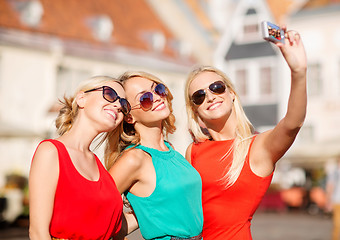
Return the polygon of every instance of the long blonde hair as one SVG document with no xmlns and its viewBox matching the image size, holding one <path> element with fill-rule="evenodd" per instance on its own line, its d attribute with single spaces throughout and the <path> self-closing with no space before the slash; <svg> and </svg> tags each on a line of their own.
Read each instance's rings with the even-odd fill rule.
<svg viewBox="0 0 340 240">
<path fill-rule="evenodd" d="M 63 105 L 60 110 L 55 122 L 56 127 L 57 129 L 57 133 L 61 136 L 67 132 L 71 129 L 76 118 L 78 116 L 79 108 L 76 101 L 76 96 L 79 92 L 83 91 L 83 92 L 99 87 L 103 86 L 107 83 L 116 82 L 122 85 L 117 79 L 107 76 L 94 76 L 80 83 L 78 87 L 73 96 L 69 97 L 64 96 L 64 99 L 58 101 Z M 102 139 L 97 146 L 98 148 L 106 139 L 111 148 L 118 148 L 119 137 L 122 131 L 122 122 L 112 131 L 104 134 Z"/>
<path fill-rule="evenodd" d="M 117 148 L 111 148 L 108 144 L 104 156 L 106 169 L 110 169 L 116 160 L 121 154 L 126 147 L 132 144 L 136 145 L 140 144 L 141 139 L 139 133 L 135 129 L 133 124 L 129 124 L 125 119 L 123 122 L 123 130 L 120 136 L 119 143 Z M 175 125 L 175 117 L 173 114 L 172 102 L 173 96 L 167 87 L 168 93 L 166 98 L 168 102 L 170 113 L 168 117 L 162 121 L 162 129 L 165 136 L 167 137 L 169 133 L 173 133 L 176 129 Z M 157 77 L 149 73 L 142 71 L 127 71 L 121 75 L 118 80 L 122 83 L 124 87 L 128 80 L 132 78 L 139 77 L 147 79 L 152 81 L 156 83 L 164 83 Z"/>
<path fill-rule="evenodd" d="M 212 72 L 220 76 L 229 90 L 234 93 L 235 97 L 234 104 L 233 102 L 237 123 L 235 131 L 235 138 L 232 149 L 229 149 L 226 154 L 222 157 L 222 161 L 226 159 L 233 149 L 233 160 L 229 169 L 221 180 L 226 184 L 226 188 L 232 186 L 236 181 L 242 169 L 251 142 L 251 138 L 254 134 L 254 129 L 247 117 L 242 107 L 239 97 L 236 92 L 234 87 L 229 78 L 221 71 L 211 66 L 200 66 L 192 71 L 188 76 L 185 87 L 185 93 L 186 109 L 188 117 L 188 125 L 189 131 L 195 142 L 202 142 L 212 138 L 205 129 L 201 127 L 199 122 L 201 121 L 195 110 L 196 107 L 191 100 L 191 96 L 189 94 L 189 87 L 191 83 L 196 77 L 199 74 L 203 72 Z"/>
</svg>

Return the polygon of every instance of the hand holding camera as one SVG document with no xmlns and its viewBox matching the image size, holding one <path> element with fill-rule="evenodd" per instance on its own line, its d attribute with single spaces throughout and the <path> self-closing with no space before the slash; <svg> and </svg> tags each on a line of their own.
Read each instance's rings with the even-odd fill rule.
<svg viewBox="0 0 340 240">
<path fill-rule="evenodd" d="M 304 76 L 306 73 L 307 63 L 305 50 L 299 33 L 293 30 L 286 31 L 286 27 L 279 28 L 281 27 L 267 21 L 263 21 L 261 24 L 262 36 L 264 39 L 277 45 L 281 51 L 293 74 L 294 73 L 299 73 Z"/>
<path fill-rule="evenodd" d="M 280 42 L 284 44 L 285 37 L 285 33 L 283 29 L 276 25 L 267 21 L 265 21 L 261 22 L 262 37 L 266 40 L 275 43 Z"/>
</svg>

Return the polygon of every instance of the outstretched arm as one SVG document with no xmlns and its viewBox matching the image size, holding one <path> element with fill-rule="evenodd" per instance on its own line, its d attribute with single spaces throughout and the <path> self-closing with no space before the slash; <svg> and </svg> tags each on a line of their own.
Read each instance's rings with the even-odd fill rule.
<svg viewBox="0 0 340 240">
<path fill-rule="evenodd" d="M 285 153 L 293 143 L 299 131 L 303 124 L 306 114 L 307 101 L 306 78 L 307 62 L 305 50 L 299 33 L 292 31 L 286 31 L 286 27 L 282 27 L 286 33 L 285 44 L 279 43 L 276 44 L 279 48 L 291 71 L 291 87 L 287 110 L 286 114 L 274 129 L 270 130 L 259 135 L 254 142 L 252 153 L 250 154 L 252 163 L 257 172 L 261 175 L 268 175 L 272 171 L 275 164 Z"/>
</svg>

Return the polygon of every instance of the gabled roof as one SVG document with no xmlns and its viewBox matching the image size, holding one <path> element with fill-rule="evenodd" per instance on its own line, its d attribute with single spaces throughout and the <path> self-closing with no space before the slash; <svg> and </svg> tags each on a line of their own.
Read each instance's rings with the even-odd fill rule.
<svg viewBox="0 0 340 240">
<path fill-rule="evenodd" d="M 0 29 L 5 30 L 17 31 L 61 39 L 63 41 L 70 41 L 73 43 L 83 43 L 91 46 L 111 49 L 115 47 L 124 48 L 128 51 L 147 52 L 152 52 L 151 40 L 155 35 L 160 33 L 169 41 L 175 37 L 165 25 L 161 21 L 145 0 L 80 0 L 39 0 L 43 8 L 43 14 L 40 23 L 35 27 L 27 26 L 20 18 L 20 12 L 16 6 L 21 3 L 28 2 L 27 0 L 0 0 Z M 91 20 L 102 16 L 108 17 L 112 21 L 113 29 L 111 37 L 106 41 L 101 41 L 96 38 L 91 27 Z M 175 59 L 178 58 L 177 52 L 166 43 L 163 51 L 159 52 L 159 56 Z"/>
<path fill-rule="evenodd" d="M 229 61 L 230 60 L 261 57 L 262 56 L 274 56 L 277 54 L 269 43 L 262 40 L 262 39 L 258 34 L 253 34 L 251 38 L 244 37 L 244 23 L 246 18 L 253 20 L 255 24 L 263 20 L 273 21 L 271 13 L 266 1 L 266 0 L 249 1 L 245 0 L 237 1 L 237 5 L 234 11 L 228 26 L 223 35 L 217 50 L 215 57 L 216 64 L 222 64 L 221 59 Z"/>
<path fill-rule="evenodd" d="M 306 3 L 299 11 L 295 13 L 292 17 L 299 17 L 303 16 L 303 17 L 307 16 L 311 17 L 314 16 L 314 17 L 319 14 L 327 14 L 334 13 L 338 14 L 340 10 L 340 0 L 331 0 L 333 1 L 325 0 L 311 0 Z"/>
<path fill-rule="evenodd" d="M 325 0 L 311 0 L 307 2 L 299 9 L 299 10 L 289 16 L 294 21 L 299 18 L 309 19 L 310 18 L 319 18 L 322 16 L 326 16 L 330 17 L 335 16 L 339 16 L 340 8 L 340 0 L 331 0 L 333 1 Z"/>
<path fill-rule="evenodd" d="M 340 0 L 310 0 L 306 2 L 307 3 L 303 6 L 303 10 L 304 9 L 321 8 L 329 5 L 338 4 L 340 3 Z"/>
<path fill-rule="evenodd" d="M 252 42 L 238 42 L 237 35 L 238 31 L 242 31 L 243 20 L 248 13 L 258 13 L 262 19 L 258 19 L 259 21 L 266 20 L 271 21 L 277 24 L 285 24 L 288 17 L 294 13 L 298 12 L 302 7 L 308 5 L 308 0 L 261 0 L 253 1 L 241 0 L 236 3 L 235 9 L 231 18 L 229 25 L 225 31 L 216 52 L 216 61 L 220 61 L 219 59 L 223 57 L 224 60 L 228 60 L 250 58 L 269 56 L 274 56 L 278 54 L 269 43 L 262 41 L 262 39 L 256 39 Z"/>
<path fill-rule="evenodd" d="M 276 23 L 280 24 L 285 23 L 286 17 L 292 13 L 298 10 L 306 1 L 307 0 L 279 0 L 281 1 L 275 0 L 267 0 L 267 3 L 270 10 L 274 18 Z"/>
<path fill-rule="evenodd" d="M 187 4 L 192 10 L 194 14 L 195 14 L 197 19 L 206 30 L 212 33 L 214 33 L 216 30 L 213 25 L 210 19 L 207 14 L 197 0 L 184 0 Z"/>
<path fill-rule="evenodd" d="M 299 12 L 307 10 L 319 10 L 323 8 L 335 5 L 339 5 L 340 4 L 340 0 L 279 0 L 281 1 L 275 0 L 267 0 L 268 5 L 277 23 L 285 23 L 286 18 L 296 13 L 297 12 Z"/>
</svg>

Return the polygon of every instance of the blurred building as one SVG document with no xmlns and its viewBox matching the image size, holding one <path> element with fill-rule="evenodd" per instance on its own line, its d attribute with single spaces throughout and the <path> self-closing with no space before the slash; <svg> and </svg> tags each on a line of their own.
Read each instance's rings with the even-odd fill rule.
<svg viewBox="0 0 340 240">
<path fill-rule="evenodd" d="M 57 101 L 65 95 L 72 94 L 79 82 L 95 75 L 118 76 L 127 70 L 143 70 L 159 76 L 168 85 L 174 96 L 174 110 L 177 117 L 177 132 L 170 139 L 178 150 L 183 153 L 191 138 L 187 133 L 183 91 L 185 78 L 191 67 L 198 63 L 211 64 L 215 33 L 202 5 L 194 1 L 162 1 L 162 5 L 156 1 L 138 0 L 60 0 L 56 1 L 42 0 L 0 0 L 0 187 L 4 185 L 4 175 L 13 172 L 19 172 L 27 177 L 31 159 L 38 142 L 45 138 L 55 137 L 54 120 L 60 107 Z"/>
<path fill-rule="evenodd" d="M 338 40 L 340 36 L 340 28 L 337 24 L 340 20 L 340 1 L 324 1 L 320 0 L 306 1 L 277 1 L 273 0 L 263 1 L 242 0 L 240 1 L 230 1 L 231 14 L 226 19 L 228 23 L 225 28 L 214 56 L 214 64 L 224 70 L 232 80 L 236 87 L 243 103 L 247 115 L 258 131 L 264 131 L 274 126 L 285 115 L 290 85 L 290 72 L 287 65 L 278 49 L 272 44 L 262 40 L 260 25 L 261 21 L 265 20 L 275 23 L 286 23 L 289 29 L 296 29 L 302 35 L 308 58 L 308 107 L 306 120 L 296 141 L 280 163 L 289 163 L 293 166 L 308 169 L 322 168 L 327 161 L 333 157 L 340 154 L 340 130 L 338 126 L 340 119 L 340 44 Z"/>
<path fill-rule="evenodd" d="M 104 75 L 117 76 L 127 70 L 144 70 L 159 76 L 168 85 L 174 96 L 174 113 L 177 119 L 177 131 L 169 139 L 182 154 L 191 140 L 187 132 L 183 89 L 186 75 L 195 64 L 212 64 L 226 72 L 237 88 L 249 117 L 259 131 L 263 131 L 276 125 L 286 111 L 290 82 L 289 70 L 276 47 L 261 38 L 259 24 L 263 19 L 276 23 L 287 23 L 289 28 L 298 30 L 303 37 L 308 57 L 308 111 L 305 124 L 292 148 L 285 156 L 287 162 L 306 168 L 319 168 L 328 159 L 340 153 L 340 130 L 337 124 L 340 120 L 340 31 L 338 24 L 340 16 L 339 0 L 164 0 L 63 0 L 55 1 L 43 0 L 0 0 L 0 188 L 4 183 L 3 176 L 9 172 L 18 171 L 27 176 L 33 152 L 40 140 L 55 136 L 54 120 L 59 109 L 58 98 L 71 94 L 79 82 L 93 75 Z"/>
<path fill-rule="evenodd" d="M 340 20 L 340 0 L 326 1 L 310 1 L 298 11 L 290 17 L 289 22 L 293 29 L 298 29 L 303 36 L 308 57 L 308 106 L 307 119 L 296 145 L 296 148 L 292 149 L 288 156 L 293 161 L 302 165 L 320 166 L 334 157 L 340 155 L 340 129 L 339 127 L 340 119 L 340 28 L 338 23 Z"/>
</svg>

